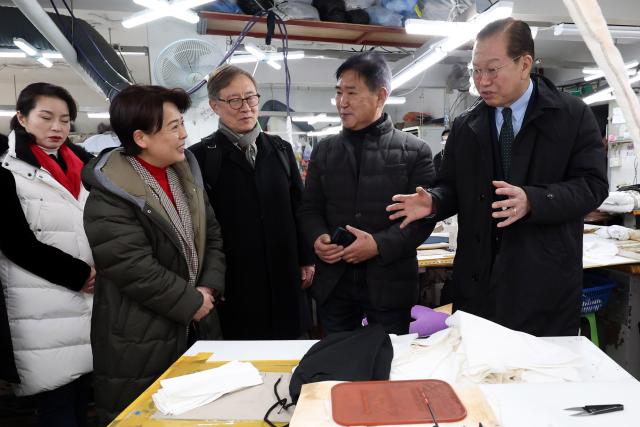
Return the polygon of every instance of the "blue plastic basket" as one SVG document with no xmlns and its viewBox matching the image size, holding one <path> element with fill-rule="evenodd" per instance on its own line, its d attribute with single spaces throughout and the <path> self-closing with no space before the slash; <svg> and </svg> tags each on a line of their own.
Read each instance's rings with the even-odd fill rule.
<svg viewBox="0 0 640 427">
<path fill-rule="evenodd" d="M 592 313 L 596 312 L 606 305 L 613 290 L 616 284 L 607 284 L 582 289 L 582 314 Z"/>
</svg>

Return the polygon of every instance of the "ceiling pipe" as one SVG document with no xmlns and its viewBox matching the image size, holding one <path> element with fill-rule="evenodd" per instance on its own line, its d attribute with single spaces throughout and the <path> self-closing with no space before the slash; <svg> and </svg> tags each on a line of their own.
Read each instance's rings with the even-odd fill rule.
<svg viewBox="0 0 640 427">
<path fill-rule="evenodd" d="M 56 50 L 62 54 L 67 63 L 84 81 L 87 85 L 101 95 L 107 97 L 104 92 L 82 67 L 78 61 L 76 51 L 67 39 L 36 0 L 13 0 L 13 2 L 27 18 L 50 43 Z"/>
</svg>

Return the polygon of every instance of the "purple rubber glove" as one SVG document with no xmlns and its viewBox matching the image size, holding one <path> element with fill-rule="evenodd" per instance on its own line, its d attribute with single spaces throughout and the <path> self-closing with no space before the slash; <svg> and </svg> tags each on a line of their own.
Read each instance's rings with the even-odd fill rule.
<svg viewBox="0 0 640 427">
<path fill-rule="evenodd" d="M 419 305 L 415 305 L 411 311 L 411 317 L 416 320 L 410 323 L 409 333 L 417 333 L 421 337 L 429 336 L 439 331 L 448 327 L 445 323 L 445 320 L 450 316 L 444 313 L 437 312 L 427 307 Z"/>
</svg>

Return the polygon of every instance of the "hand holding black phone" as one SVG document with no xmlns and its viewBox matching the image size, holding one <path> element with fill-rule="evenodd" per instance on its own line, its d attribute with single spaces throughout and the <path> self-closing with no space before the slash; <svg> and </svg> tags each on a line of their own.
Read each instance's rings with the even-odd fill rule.
<svg viewBox="0 0 640 427">
<path fill-rule="evenodd" d="M 343 227 L 337 227 L 332 234 L 331 239 L 331 243 L 333 243 L 341 246 L 346 247 L 352 244 L 356 239 L 355 235 L 354 235 Z"/>
</svg>

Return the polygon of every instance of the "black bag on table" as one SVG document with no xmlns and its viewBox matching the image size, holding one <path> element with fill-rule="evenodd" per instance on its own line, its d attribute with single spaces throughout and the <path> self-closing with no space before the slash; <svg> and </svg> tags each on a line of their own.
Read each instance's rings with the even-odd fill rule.
<svg viewBox="0 0 640 427">
<path fill-rule="evenodd" d="M 332 334 L 312 346 L 302 359 L 292 375 L 289 387 L 290 395 L 293 401 L 297 402 L 303 384 L 325 381 L 355 381 L 388 380 L 393 356 L 393 348 L 389 337 L 382 326 L 375 324 L 357 330 Z"/>
</svg>

